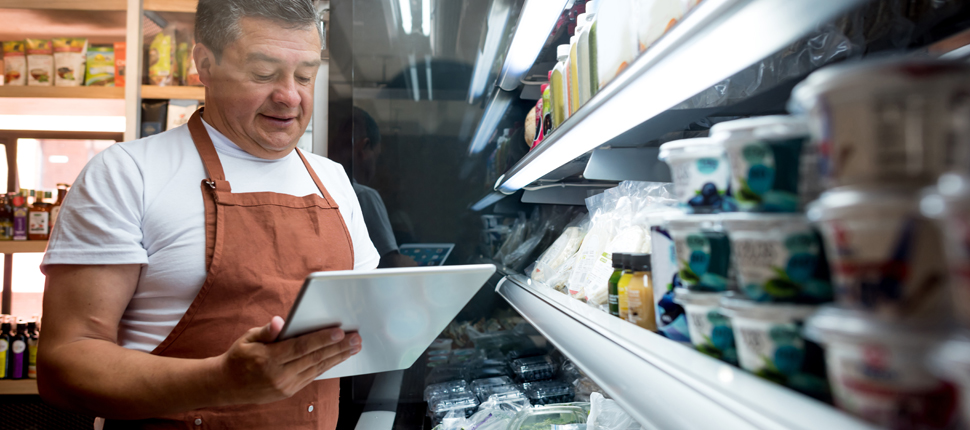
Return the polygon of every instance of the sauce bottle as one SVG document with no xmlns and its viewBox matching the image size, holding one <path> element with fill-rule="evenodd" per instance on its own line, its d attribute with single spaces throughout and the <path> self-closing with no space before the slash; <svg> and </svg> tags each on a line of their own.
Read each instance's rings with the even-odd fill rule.
<svg viewBox="0 0 970 430">
<path fill-rule="evenodd" d="M 628 300 L 627 289 L 633 277 L 633 272 L 630 263 L 630 253 L 626 257 L 623 261 L 623 272 L 618 281 L 617 288 L 618 316 L 622 319 L 627 320 L 628 316 Z"/>
<path fill-rule="evenodd" d="M 16 334 L 12 336 L 10 341 L 9 366 L 9 373 L 10 379 L 27 379 L 28 358 L 27 347 L 26 324 L 23 320 L 19 320 L 17 326 Z"/>
<path fill-rule="evenodd" d="M 12 240 L 13 234 L 13 221 L 12 217 L 13 215 L 8 196 L 5 194 L 0 196 L 0 240 Z"/>
<path fill-rule="evenodd" d="M 36 366 L 38 337 L 36 318 L 27 323 L 27 332 L 28 340 L 27 338 L 28 358 L 28 369 L 27 374 L 29 379 L 37 379 Z"/>
<path fill-rule="evenodd" d="M 615 269 L 608 282 L 608 301 L 610 314 L 619 318 L 618 287 L 618 283 L 622 275 L 625 261 L 627 254 L 617 253 L 612 253 L 612 267 Z"/>
<path fill-rule="evenodd" d="M 10 337 L 11 326 L 8 315 L 2 315 L 2 323 L 0 323 L 0 379 L 10 379 L 9 373 L 9 366 L 10 362 L 9 358 L 10 354 L 10 349 L 11 335 Z"/>
<path fill-rule="evenodd" d="M 51 208 L 50 225 L 51 233 L 53 230 L 53 228 L 56 223 L 62 204 L 65 198 L 68 191 L 69 184 L 63 183 L 57 183 L 57 199 L 55 203 L 54 202 Z"/>
<path fill-rule="evenodd" d="M 648 330 L 657 331 L 653 301 L 653 292 L 651 268 L 651 254 L 631 254 L 628 261 L 633 273 L 631 280 L 627 287 L 628 321 Z"/>
<path fill-rule="evenodd" d="M 13 197 L 13 240 L 27 240 L 27 220 L 29 210 L 27 204 L 28 191 L 21 188 L 21 192 Z"/>
<path fill-rule="evenodd" d="M 28 212 L 28 240 L 48 240 L 50 231 L 50 204 L 44 201 L 45 193 L 39 191 L 35 193 L 35 202 L 30 208 Z M 49 191 L 45 195 L 50 196 Z"/>
<path fill-rule="evenodd" d="M 568 98 L 567 87 L 564 86 L 569 53 L 569 45 L 559 45 L 557 48 L 557 63 L 553 70 L 550 80 L 552 91 L 553 104 L 552 108 L 553 120 L 553 129 L 558 129 L 568 116 Z"/>
</svg>

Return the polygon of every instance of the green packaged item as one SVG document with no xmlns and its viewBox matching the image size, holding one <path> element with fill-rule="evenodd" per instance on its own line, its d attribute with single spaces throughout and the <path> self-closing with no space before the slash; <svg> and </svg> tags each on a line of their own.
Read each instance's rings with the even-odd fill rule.
<svg viewBox="0 0 970 430">
<path fill-rule="evenodd" d="M 91 46 L 87 52 L 87 58 L 85 84 L 87 86 L 114 86 L 114 79 L 115 63 L 113 46 Z"/>
</svg>

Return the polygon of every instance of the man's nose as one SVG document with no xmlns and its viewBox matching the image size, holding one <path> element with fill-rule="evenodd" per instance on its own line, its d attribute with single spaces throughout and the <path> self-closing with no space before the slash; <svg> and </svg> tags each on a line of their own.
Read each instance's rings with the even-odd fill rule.
<svg viewBox="0 0 970 430">
<path fill-rule="evenodd" d="M 297 90 L 297 84 L 294 78 L 291 77 L 286 79 L 282 79 L 278 84 L 274 90 L 271 97 L 273 102 L 276 103 L 282 104 L 288 107 L 295 107 L 299 106 L 301 99 L 299 92 Z"/>
</svg>

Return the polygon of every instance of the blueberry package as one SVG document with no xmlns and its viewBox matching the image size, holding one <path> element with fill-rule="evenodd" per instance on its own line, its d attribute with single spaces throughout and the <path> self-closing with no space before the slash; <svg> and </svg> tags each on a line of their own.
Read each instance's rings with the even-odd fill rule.
<svg viewBox="0 0 970 430">
<path fill-rule="evenodd" d="M 52 42 L 53 47 L 54 65 L 56 72 L 54 86 L 81 86 L 84 82 L 87 45 L 87 39 L 83 38 L 54 38 Z"/>
<path fill-rule="evenodd" d="M 54 60 L 51 40 L 47 39 L 32 39 L 28 38 L 26 41 L 27 67 L 28 71 L 27 76 L 27 86 L 53 86 L 54 78 Z"/>
<path fill-rule="evenodd" d="M 18 86 L 22 86 L 26 85 L 26 68 L 27 66 L 25 52 L 25 46 L 23 41 L 4 41 L 2 44 L 3 49 L 4 67 L 4 81 L 5 85 Z"/>
<path fill-rule="evenodd" d="M 542 381 L 538 382 L 523 383 L 522 388 L 532 405 L 545 405 L 572 402 L 575 396 L 574 390 L 570 384 L 560 381 Z"/>
<path fill-rule="evenodd" d="M 548 356 L 538 356 L 513 360 L 510 366 L 517 379 L 524 382 L 538 381 L 553 378 L 555 375 L 556 367 Z"/>
</svg>

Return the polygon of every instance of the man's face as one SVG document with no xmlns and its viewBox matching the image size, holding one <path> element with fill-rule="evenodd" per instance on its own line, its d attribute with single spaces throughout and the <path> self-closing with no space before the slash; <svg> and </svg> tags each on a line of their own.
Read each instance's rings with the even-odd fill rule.
<svg viewBox="0 0 970 430">
<path fill-rule="evenodd" d="M 207 88 L 205 119 L 231 140 L 252 155 L 269 159 L 281 158 L 290 152 L 304 133 L 312 115 L 314 82 L 320 63 L 320 41 L 316 28 L 286 28 L 272 20 L 245 17 L 240 20 L 241 36 L 224 49 L 221 61 L 217 63 L 210 50 L 198 46 L 194 54 L 200 70 L 200 76 Z"/>
</svg>

